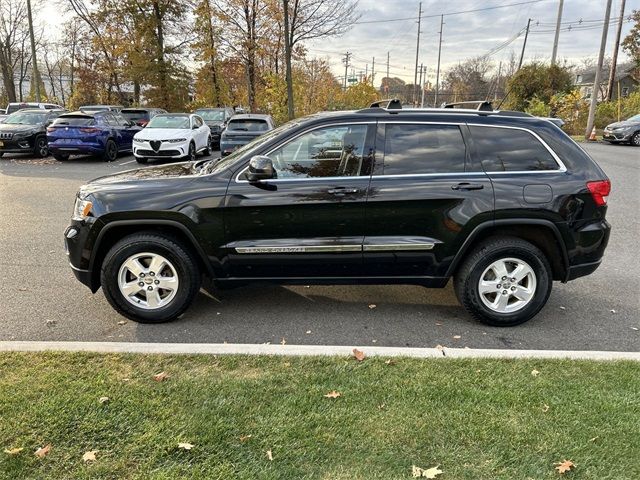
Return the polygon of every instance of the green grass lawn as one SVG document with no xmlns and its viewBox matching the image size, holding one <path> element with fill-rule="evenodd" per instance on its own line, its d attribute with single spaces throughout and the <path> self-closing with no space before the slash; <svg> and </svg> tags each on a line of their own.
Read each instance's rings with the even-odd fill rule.
<svg viewBox="0 0 640 480">
<path fill-rule="evenodd" d="M 361 363 L 349 358 L 238 356 L 178 356 L 0 353 L 0 479 L 401 479 L 412 478 L 412 464 L 425 469 L 438 465 L 443 472 L 437 479 L 531 479 L 560 478 L 553 463 L 571 459 L 577 467 L 561 477 L 580 479 L 640 479 L 640 363 L 543 360 L 400 359 L 368 358 Z M 51 443 L 50 454 L 38 459 L 33 451 Z M 95 462 L 84 462 L 81 458 L 86 451 L 97 451 Z M 164 370 L 170 376 L 163 382 L 154 381 L 152 376 Z M 334 389 L 342 394 L 334 400 L 323 396 Z M 194 444 L 191 450 L 178 449 L 179 442 Z M 25 448 L 14 456 L 2 451 L 16 448 Z M 102 404 L 99 397 L 110 397 Z"/>
</svg>

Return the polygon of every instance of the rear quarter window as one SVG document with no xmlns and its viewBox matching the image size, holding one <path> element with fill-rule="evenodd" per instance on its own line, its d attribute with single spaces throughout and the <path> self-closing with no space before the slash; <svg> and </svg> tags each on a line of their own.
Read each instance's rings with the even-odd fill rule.
<svg viewBox="0 0 640 480">
<path fill-rule="evenodd" d="M 508 172 L 554 170 L 559 170 L 560 167 L 551 153 L 533 134 L 525 130 L 484 126 L 469 126 L 478 159 L 485 172 Z"/>
</svg>

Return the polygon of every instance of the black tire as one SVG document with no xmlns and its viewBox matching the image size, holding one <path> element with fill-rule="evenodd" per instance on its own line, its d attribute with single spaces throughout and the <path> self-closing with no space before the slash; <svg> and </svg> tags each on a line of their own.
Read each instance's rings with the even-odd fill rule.
<svg viewBox="0 0 640 480">
<path fill-rule="evenodd" d="M 207 156 L 208 156 L 212 155 L 213 151 L 212 146 L 212 140 L 210 135 L 207 140 L 207 145 L 204 151 L 204 155 Z"/>
<path fill-rule="evenodd" d="M 113 139 L 108 139 L 105 145 L 104 151 L 102 155 L 102 159 L 106 162 L 111 162 L 117 160 L 118 151 L 118 147 L 116 143 Z"/>
<path fill-rule="evenodd" d="M 200 288 L 201 276 L 196 259 L 188 248 L 172 237 L 154 233 L 140 233 L 127 236 L 114 245 L 107 254 L 101 266 L 101 284 L 105 295 L 112 307 L 122 315 L 134 321 L 141 323 L 159 323 L 166 322 L 176 319 L 189 307 Z M 146 252 L 161 255 L 174 265 L 179 284 L 175 294 L 168 304 L 151 310 L 138 307 L 126 299 L 119 287 L 119 275 L 121 266 L 133 255 Z"/>
<path fill-rule="evenodd" d="M 53 157 L 58 161 L 65 161 L 69 159 L 69 154 L 59 153 L 52 153 Z"/>
<path fill-rule="evenodd" d="M 633 134 L 630 140 L 630 144 L 633 146 L 635 146 L 640 147 L 640 131 L 638 131 Z"/>
<path fill-rule="evenodd" d="M 0 159 L 4 154 L 4 152 L 0 152 Z"/>
<path fill-rule="evenodd" d="M 197 157 L 195 145 L 193 142 L 189 144 L 189 148 L 187 156 L 185 157 L 185 161 L 196 161 L 196 157 Z"/>
<path fill-rule="evenodd" d="M 454 289 L 459 301 L 474 318 L 488 325 L 500 327 L 508 327 L 524 323 L 534 317 L 545 305 L 549 297 L 552 286 L 552 272 L 548 259 L 538 248 L 528 242 L 516 237 L 494 237 L 487 240 L 474 249 L 465 259 L 455 275 L 454 282 Z M 479 285 L 482 274 L 495 261 L 511 258 L 526 262 L 531 268 L 535 276 L 536 287 L 531 300 L 519 310 L 509 313 L 498 312 L 491 309 L 483 303 L 479 289 Z M 501 292 L 496 292 L 497 297 Z"/>
<path fill-rule="evenodd" d="M 49 154 L 47 139 L 44 135 L 40 135 L 35 138 L 34 145 L 34 155 L 39 158 L 46 158 Z"/>
<path fill-rule="evenodd" d="M 147 164 L 149 159 L 140 157 L 135 157 L 137 163 L 142 164 Z"/>
</svg>

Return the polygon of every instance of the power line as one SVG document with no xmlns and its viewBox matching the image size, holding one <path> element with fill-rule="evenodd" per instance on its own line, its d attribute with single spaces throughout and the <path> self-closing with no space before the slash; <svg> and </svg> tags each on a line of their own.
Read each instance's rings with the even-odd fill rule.
<svg viewBox="0 0 640 480">
<path fill-rule="evenodd" d="M 442 16 L 450 16 L 491 10 L 538 3 L 549 0 L 531 0 L 508 4 L 467 10 L 421 16 L 422 19 L 435 18 Z M 418 20 L 418 17 L 405 17 L 401 18 L 378 20 L 370 20 L 354 22 L 356 24 L 362 24 L 383 23 L 399 21 L 414 20 Z"/>
</svg>

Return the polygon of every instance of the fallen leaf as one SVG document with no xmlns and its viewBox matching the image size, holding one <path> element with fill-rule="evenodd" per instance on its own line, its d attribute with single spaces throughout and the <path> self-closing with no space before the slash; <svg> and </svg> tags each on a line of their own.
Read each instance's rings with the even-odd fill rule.
<svg viewBox="0 0 640 480">
<path fill-rule="evenodd" d="M 99 398 L 99 403 L 104 404 L 109 402 L 110 400 L 110 398 L 105 396 Z"/>
<path fill-rule="evenodd" d="M 438 326 L 442 326 L 442 323 L 440 323 L 436 322 L 435 325 Z"/>
<path fill-rule="evenodd" d="M 266 455 L 269 460 L 269 461 L 273 461 L 273 457 L 271 449 L 269 449 L 268 451 L 267 449 Z"/>
<path fill-rule="evenodd" d="M 385 404 L 384 403 L 379 405 L 378 404 L 378 408 L 381 410 L 383 410 L 385 408 Z"/>
<path fill-rule="evenodd" d="M 360 362 L 364 360 L 365 358 L 365 354 L 364 352 L 359 350 L 356 348 L 354 348 L 353 351 L 353 355 L 356 360 Z"/>
<path fill-rule="evenodd" d="M 594 441 L 596 440 L 600 437 L 598 436 L 592 438 L 588 441 L 592 442 L 596 442 Z"/>
<path fill-rule="evenodd" d="M 18 290 L 21 291 L 27 291 L 27 288 L 25 287 L 19 287 Z"/>
<path fill-rule="evenodd" d="M 21 447 L 19 448 L 4 449 L 4 453 L 5 453 L 12 456 L 15 455 L 16 455 L 21 452 L 25 448 Z"/>
<path fill-rule="evenodd" d="M 535 369 L 531 371 L 531 375 L 535 377 L 537 377 L 538 376 L 540 372 Z"/>
<path fill-rule="evenodd" d="M 37 449 L 34 453 L 34 455 L 40 458 L 42 458 L 46 456 L 50 451 L 52 447 L 51 444 L 47 444 L 45 447 L 41 447 Z"/>
<path fill-rule="evenodd" d="M 125 325 L 127 322 L 123 320 L 121 321 L 120 322 L 119 320 L 118 325 L 122 326 L 120 325 Z"/>
<path fill-rule="evenodd" d="M 435 348 L 441 351 L 445 348 L 443 346 L 438 344 Z"/>
<path fill-rule="evenodd" d="M 244 442 L 252 438 L 252 435 L 250 434 L 248 435 L 240 436 L 239 438 L 241 442 Z"/>
<path fill-rule="evenodd" d="M 286 343 L 286 341 L 284 337 L 283 337 L 280 343 L 284 346 Z"/>
<path fill-rule="evenodd" d="M 634 327 L 630 327 L 632 330 L 637 331 L 638 331 L 638 328 Z"/>
<path fill-rule="evenodd" d="M 459 339 L 462 337 L 459 335 L 454 335 L 453 338 L 455 339 Z"/>
<path fill-rule="evenodd" d="M 83 461 L 87 462 L 96 460 L 96 455 L 97 451 L 88 451 L 84 453 L 82 457 Z"/>
<path fill-rule="evenodd" d="M 616 313 L 616 310 L 612 309 L 609 311 L 614 314 Z"/>
<path fill-rule="evenodd" d="M 311 334 L 311 330 L 307 330 L 306 333 L 307 334 Z"/>
<path fill-rule="evenodd" d="M 324 397 L 333 399 L 337 398 L 341 396 L 341 393 L 334 390 L 324 395 Z"/>
<path fill-rule="evenodd" d="M 416 478 L 421 477 L 431 479 L 435 479 L 437 475 L 443 474 L 443 471 L 439 469 L 439 466 L 434 467 L 426 469 L 423 469 L 414 465 L 412 468 L 412 476 Z"/>
<path fill-rule="evenodd" d="M 188 450 L 191 450 L 194 446 L 194 445 L 184 442 L 178 443 L 178 449 Z"/>
<path fill-rule="evenodd" d="M 566 310 L 566 307 L 562 306 L 558 307 L 562 310 Z"/>
<path fill-rule="evenodd" d="M 565 460 L 554 465 L 558 465 L 554 468 L 561 474 L 565 474 L 564 473 L 571 470 L 575 465 L 572 461 L 568 460 Z"/>
<path fill-rule="evenodd" d="M 396 363 L 396 361 L 392 359 L 389 359 L 384 362 L 387 365 L 395 365 Z"/>
<path fill-rule="evenodd" d="M 52 319 L 48 319 L 47 321 L 46 319 L 46 324 L 49 325 L 54 325 L 58 322 L 56 320 Z"/>
<path fill-rule="evenodd" d="M 377 341 L 378 340 L 374 339 L 373 338 L 372 343 L 377 343 Z"/>
<path fill-rule="evenodd" d="M 290 362 L 286 362 L 282 365 L 284 365 L 284 367 L 290 367 L 291 365 L 291 363 Z"/>
<path fill-rule="evenodd" d="M 165 371 L 163 371 L 153 376 L 153 379 L 158 382 L 161 382 L 166 380 L 169 376 Z"/>
<path fill-rule="evenodd" d="M 545 404 L 544 405 L 542 409 L 542 410 L 545 414 L 549 409 L 550 408 L 549 405 Z"/>
<path fill-rule="evenodd" d="M 375 304 L 369 304 L 368 307 L 370 309 L 374 309 L 378 306 Z"/>
</svg>

